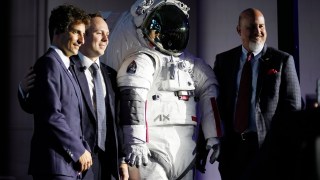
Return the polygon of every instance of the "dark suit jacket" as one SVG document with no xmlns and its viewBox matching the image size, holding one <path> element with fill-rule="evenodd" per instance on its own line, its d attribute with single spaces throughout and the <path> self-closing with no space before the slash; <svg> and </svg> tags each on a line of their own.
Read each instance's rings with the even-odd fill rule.
<svg viewBox="0 0 320 180">
<path fill-rule="evenodd" d="M 282 113 L 290 111 L 301 110 L 301 96 L 300 87 L 294 63 L 293 57 L 287 53 L 265 46 L 263 49 L 261 58 L 259 59 L 260 63 L 259 72 L 257 83 L 255 111 L 257 129 L 259 144 L 261 145 L 265 138 L 267 132 L 270 128 L 270 123 Z M 239 69 L 240 59 L 242 52 L 242 47 L 239 46 L 228 51 L 221 53 L 216 56 L 215 64 L 213 69 L 219 82 L 220 87 L 218 101 L 218 106 L 221 114 L 221 118 L 224 124 L 224 128 L 225 138 L 228 138 L 229 135 L 233 133 L 234 110 L 237 93 L 237 73 Z M 273 70 L 277 70 L 276 74 Z"/>
<path fill-rule="evenodd" d="M 119 167 L 118 156 L 119 158 L 118 151 L 118 126 L 116 120 L 116 112 L 117 92 L 116 75 L 116 71 L 104 64 L 100 62 L 100 66 L 103 77 L 106 87 L 107 91 L 107 95 L 105 99 L 106 106 L 107 110 L 107 130 L 106 147 L 107 165 L 109 166 L 107 170 L 112 172 L 111 176 L 118 179 L 119 172 L 118 171 Z M 84 71 L 84 67 L 82 67 L 79 56 L 73 56 L 72 59 L 75 64 L 73 68 L 74 71 L 82 92 L 84 109 L 83 120 L 82 124 L 84 132 L 84 136 L 89 145 L 92 151 L 96 144 L 97 121 L 94 109 L 92 105 L 92 101 L 90 95 L 89 88 L 86 77 Z"/>
<path fill-rule="evenodd" d="M 75 164 L 79 159 L 80 156 L 86 151 L 82 139 L 81 121 L 82 109 L 82 99 L 80 89 L 76 81 L 71 74 L 66 68 L 58 54 L 51 47 L 42 57 L 37 60 L 34 66 L 34 70 L 37 75 L 35 81 L 35 86 L 30 92 L 30 96 L 34 117 L 34 131 L 31 142 L 31 150 L 29 170 L 29 174 L 36 175 L 44 175 L 57 174 L 69 176 L 77 176 L 77 170 Z"/>
</svg>

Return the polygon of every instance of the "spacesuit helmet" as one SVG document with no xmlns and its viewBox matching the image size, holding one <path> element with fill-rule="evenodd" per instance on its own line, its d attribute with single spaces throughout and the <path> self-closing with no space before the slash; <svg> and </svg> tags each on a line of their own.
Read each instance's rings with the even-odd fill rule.
<svg viewBox="0 0 320 180">
<path fill-rule="evenodd" d="M 162 3 L 157 6 L 152 9 L 152 10 L 145 19 L 141 26 L 141 30 L 144 35 L 156 48 L 159 51 L 166 54 L 176 56 L 180 55 L 187 45 L 189 38 L 189 24 L 188 17 L 179 7 L 174 4 L 166 3 Z"/>
</svg>

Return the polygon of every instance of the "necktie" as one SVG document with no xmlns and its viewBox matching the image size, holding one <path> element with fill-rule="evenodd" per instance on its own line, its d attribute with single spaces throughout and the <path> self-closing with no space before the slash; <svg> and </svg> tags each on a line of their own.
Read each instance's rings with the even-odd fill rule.
<svg viewBox="0 0 320 180">
<path fill-rule="evenodd" d="M 94 86 L 94 91 L 93 99 L 97 117 L 98 131 L 97 135 L 98 133 L 97 143 L 100 149 L 104 151 L 105 150 L 106 130 L 106 115 L 105 100 L 102 85 L 102 80 L 101 76 L 99 72 L 99 68 L 97 64 L 95 63 L 93 63 L 90 68 L 91 68 L 93 76 Z"/>
<path fill-rule="evenodd" d="M 236 132 L 241 133 L 245 131 L 248 128 L 250 111 L 250 105 L 252 90 L 252 72 L 251 63 L 250 61 L 253 55 L 252 53 L 248 53 L 246 61 L 243 67 L 242 72 L 239 89 L 238 93 L 238 97 L 236 106 L 235 119 L 235 127 Z"/>
</svg>

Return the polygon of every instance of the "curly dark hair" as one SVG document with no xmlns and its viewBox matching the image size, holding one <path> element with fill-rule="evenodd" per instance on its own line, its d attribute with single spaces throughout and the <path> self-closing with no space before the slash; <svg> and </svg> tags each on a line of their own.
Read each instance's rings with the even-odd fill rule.
<svg viewBox="0 0 320 180">
<path fill-rule="evenodd" d="M 52 43 L 53 35 L 56 34 L 63 33 L 68 31 L 70 27 L 71 26 L 76 24 L 83 23 L 87 26 L 89 26 L 90 22 L 90 17 L 84 10 L 77 7 L 73 5 L 68 4 L 64 4 L 54 8 L 51 12 L 51 14 L 49 20 L 49 32 L 50 40 Z"/>
</svg>

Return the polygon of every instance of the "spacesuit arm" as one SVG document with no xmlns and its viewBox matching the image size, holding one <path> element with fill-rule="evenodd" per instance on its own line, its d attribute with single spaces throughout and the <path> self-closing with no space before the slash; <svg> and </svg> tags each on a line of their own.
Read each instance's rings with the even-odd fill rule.
<svg viewBox="0 0 320 180">
<path fill-rule="evenodd" d="M 222 127 L 219 113 L 216 100 L 219 93 L 219 85 L 215 76 L 210 66 L 201 59 L 196 59 L 194 62 L 194 76 L 196 84 L 196 89 L 195 93 L 198 98 L 199 96 L 199 107 L 200 111 L 201 125 L 206 143 L 206 150 L 212 149 L 213 151 L 210 158 L 210 162 L 212 163 L 216 160 L 219 155 L 220 150 L 219 139 L 222 135 Z"/>
<path fill-rule="evenodd" d="M 214 137 L 218 138 L 222 136 L 222 130 L 220 117 L 218 109 L 216 100 L 218 96 L 219 92 L 219 85 L 217 80 L 210 66 L 201 59 L 196 59 L 194 62 L 194 78 L 196 89 L 195 94 L 199 99 L 199 105 L 201 121 L 202 126 L 205 139 L 207 140 L 209 138 Z"/>
<path fill-rule="evenodd" d="M 146 165 L 148 162 L 148 156 L 150 152 L 146 145 L 147 137 L 146 129 L 145 110 L 145 106 L 148 92 L 153 79 L 152 77 L 154 70 L 153 62 L 148 55 L 142 54 L 136 54 L 129 57 L 123 62 L 118 72 L 117 78 L 117 82 L 120 89 L 120 122 L 123 129 L 124 141 L 124 152 L 126 155 L 126 160 L 130 165 L 134 165 L 139 166 L 142 164 Z"/>
<path fill-rule="evenodd" d="M 126 160 L 131 166 L 134 165 L 139 166 L 142 164 L 146 165 L 148 162 L 148 156 L 150 152 L 146 145 L 146 123 L 144 118 L 145 114 L 144 115 L 145 109 L 145 101 L 142 97 L 147 93 L 147 89 L 132 88 L 134 89 L 129 89 L 121 90 L 121 98 L 120 105 L 121 103 L 120 118 L 124 120 L 122 121 L 124 138 L 124 152 L 126 155 Z"/>
</svg>

